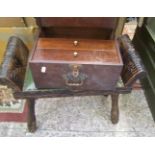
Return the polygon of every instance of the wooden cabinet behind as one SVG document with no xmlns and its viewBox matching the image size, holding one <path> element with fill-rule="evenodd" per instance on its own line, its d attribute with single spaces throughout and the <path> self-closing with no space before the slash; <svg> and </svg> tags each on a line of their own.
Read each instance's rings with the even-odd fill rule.
<svg viewBox="0 0 155 155">
<path fill-rule="evenodd" d="M 39 18 L 36 18 L 37 23 L 41 28 L 42 31 L 41 36 L 46 37 L 58 37 L 62 38 L 62 37 L 66 38 L 70 38 L 74 37 L 79 38 L 86 38 L 105 39 L 112 39 L 121 34 L 125 22 L 125 18 L 109 17 L 63 17 L 43 17 Z"/>
</svg>

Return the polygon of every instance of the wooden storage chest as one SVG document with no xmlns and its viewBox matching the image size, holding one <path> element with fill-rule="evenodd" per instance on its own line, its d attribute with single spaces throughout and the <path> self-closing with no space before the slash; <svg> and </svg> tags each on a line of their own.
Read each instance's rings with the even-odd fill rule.
<svg viewBox="0 0 155 155">
<path fill-rule="evenodd" d="M 35 83 L 36 87 L 40 89 L 44 88 L 69 89 L 74 91 L 83 90 L 110 90 L 115 89 L 115 87 L 121 72 L 123 64 L 118 45 L 116 40 L 106 40 L 84 39 L 77 39 L 55 38 L 39 38 L 34 51 L 33 51 L 29 61 L 32 73 Z"/>
</svg>

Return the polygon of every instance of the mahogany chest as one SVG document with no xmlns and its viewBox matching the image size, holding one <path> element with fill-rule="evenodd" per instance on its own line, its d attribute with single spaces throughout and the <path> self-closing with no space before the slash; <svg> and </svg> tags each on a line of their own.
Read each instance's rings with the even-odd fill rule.
<svg viewBox="0 0 155 155">
<path fill-rule="evenodd" d="M 29 60 L 29 63 L 32 73 L 36 87 L 40 89 L 45 88 L 67 89 L 75 91 L 82 90 L 111 90 L 115 89 L 116 84 L 120 75 L 123 65 L 118 45 L 116 40 L 106 40 L 84 39 L 77 39 L 55 38 L 39 38 L 37 42 L 35 50 L 33 51 Z"/>
</svg>

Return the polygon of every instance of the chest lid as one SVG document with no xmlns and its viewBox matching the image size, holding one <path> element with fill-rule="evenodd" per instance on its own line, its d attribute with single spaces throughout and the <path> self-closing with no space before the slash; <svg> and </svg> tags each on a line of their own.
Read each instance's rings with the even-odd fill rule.
<svg viewBox="0 0 155 155">
<path fill-rule="evenodd" d="M 83 39 L 77 39 L 55 38 L 39 38 L 35 49 L 33 53 L 32 52 L 31 62 L 35 62 L 60 63 L 67 63 L 86 64 L 107 65 L 122 65 L 122 60 L 120 54 L 120 52 L 117 46 L 117 41 L 113 40 L 103 40 Z"/>
</svg>

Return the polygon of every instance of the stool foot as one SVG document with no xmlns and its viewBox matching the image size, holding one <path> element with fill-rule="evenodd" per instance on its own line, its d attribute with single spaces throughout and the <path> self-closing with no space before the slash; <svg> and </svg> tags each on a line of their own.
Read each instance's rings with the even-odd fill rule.
<svg viewBox="0 0 155 155">
<path fill-rule="evenodd" d="M 112 104 L 111 113 L 111 120 L 113 124 L 117 124 L 119 120 L 119 113 L 118 100 L 119 94 L 112 94 L 111 96 L 112 100 Z"/>
<path fill-rule="evenodd" d="M 35 132 L 37 128 L 36 125 L 35 109 L 35 99 L 27 99 L 28 109 L 28 114 L 27 123 L 28 131 L 31 132 Z"/>
</svg>

